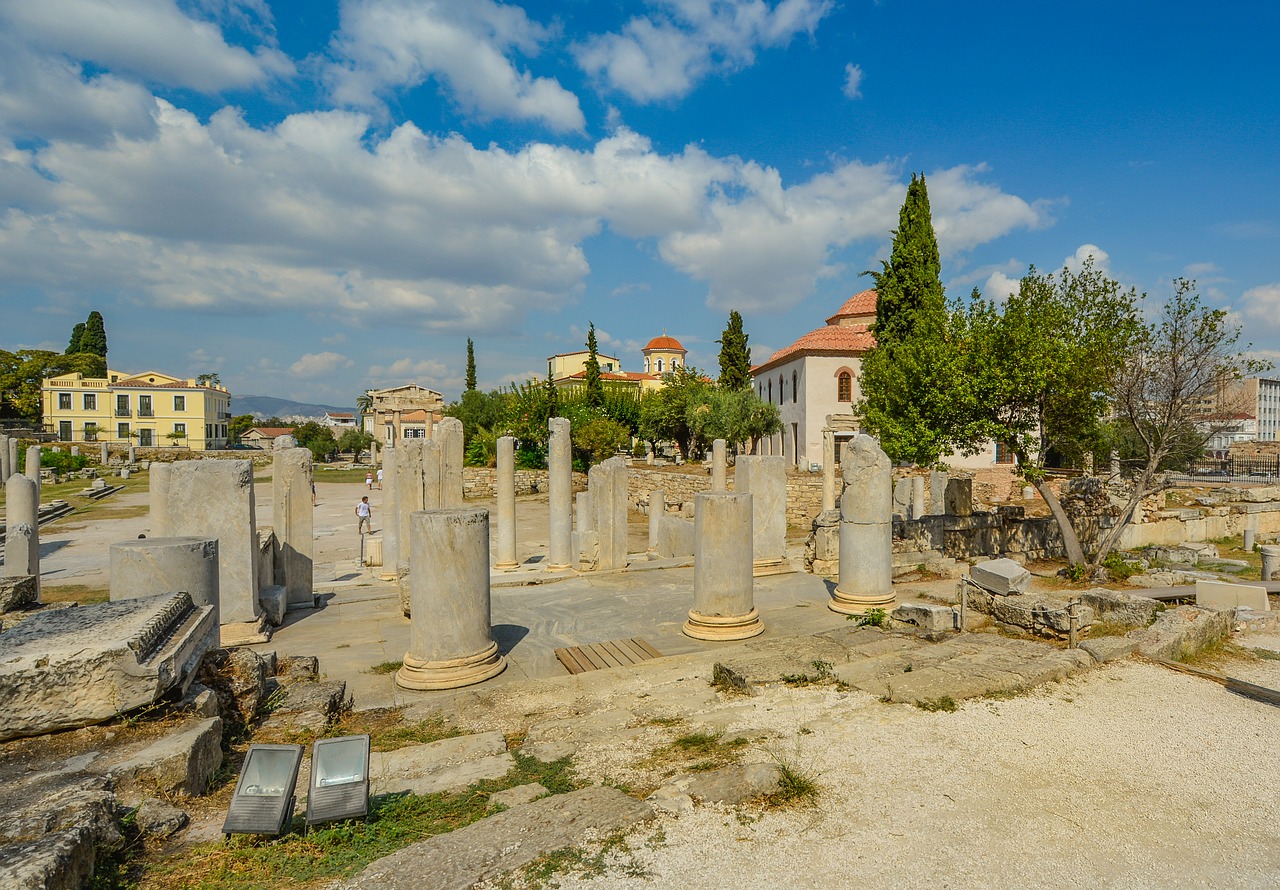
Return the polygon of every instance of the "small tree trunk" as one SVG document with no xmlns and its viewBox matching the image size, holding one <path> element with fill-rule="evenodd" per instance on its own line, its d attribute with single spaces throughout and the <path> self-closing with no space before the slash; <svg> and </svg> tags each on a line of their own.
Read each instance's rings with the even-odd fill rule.
<svg viewBox="0 0 1280 890">
<path fill-rule="evenodd" d="M 1033 480 L 1032 484 L 1045 502 L 1058 525 L 1063 539 L 1069 565 L 1086 565 L 1086 557 L 1075 529 L 1060 502 L 1046 480 Z"/>
</svg>

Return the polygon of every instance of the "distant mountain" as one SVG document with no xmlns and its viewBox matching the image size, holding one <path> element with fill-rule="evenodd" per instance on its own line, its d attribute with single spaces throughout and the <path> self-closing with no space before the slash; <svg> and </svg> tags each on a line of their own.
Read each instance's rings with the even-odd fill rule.
<svg viewBox="0 0 1280 890">
<path fill-rule="evenodd" d="M 276 416 L 286 420 L 295 421 L 317 420 L 330 412 L 356 413 L 354 408 L 300 402 L 267 396 L 247 395 L 232 395 L 230 412 L 234 415 L 251 414 L 260 419 Z"/>
</svg>

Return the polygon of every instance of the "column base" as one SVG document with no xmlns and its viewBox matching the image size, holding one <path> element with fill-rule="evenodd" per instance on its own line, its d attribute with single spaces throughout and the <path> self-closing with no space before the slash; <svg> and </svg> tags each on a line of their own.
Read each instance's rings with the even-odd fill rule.
<svg viewBox="0 0 1280 890">
<path fill-rule="evenodd" d="M 888 607 L 896 602 L 896 594 L 892 592 L 882 595 L 852 595 L 844 593 L 837 587 L 828 603 L 829 609 L 840 614 L 853 615 L 862 615 L 875 608 L 881 608 L 888 611 Z"/>
<path fill-rule="evenodd" d="M 553 572 L 568 571 L 573 567 L 570 563 L 558 564 L 552 564 L 548 563 L 543 570 Z"/>
<path fill-rule="evenodd" d="M 512 561 L 510 562 L 495 562 L 493 567 L 495 570 L 508 571 L 519 568 L 520 562 Z"/>
<path fill-rule="evenodd" d="M 439 690 L 457 688 L 480 683 L 501 673 L 507 665 L 504 657 L 499 654 L 497 644 L 493 642 L 485 649 L 471 656 L 434 662 L 419 660 L 406 652 L 402 667 L 395 675 L 395 684 L 405 689 L 422 690 Z"/>
<path fill-rule="evenodd" d="M 753 608 L 748 614 L 737 616 L 708 616 L 691 609 L 688 615 L 688 619 L 682 627 L 682 632 L 692 638 L 707 641 L 733 641 L 751 638 L 762 633 L 765 628 L 757 608 Z"/>
</svg>

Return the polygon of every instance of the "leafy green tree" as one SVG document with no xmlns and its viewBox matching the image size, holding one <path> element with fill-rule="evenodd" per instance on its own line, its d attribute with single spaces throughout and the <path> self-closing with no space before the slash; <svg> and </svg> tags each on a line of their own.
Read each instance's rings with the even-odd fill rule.
<svg viewBox="0 0 1280 890">
<path fill-rule="evenodd" d="M 359 463 L 361 453 L 371 448 L 374 442 L 374 436 L 358 428 L 349 427 L 344 429 L 337 441 L 337 451 L 351 453 L 353 462 Z"/>
<path fill-rule="evenodd" d="M 884 261 L 881 272 L 871 272 L 877 290 L 877 315 L 873 330 L 880 343 L 904 339 L 921 313 L 942 313 L 945 308 L 945 299 L 940 277 L 940 257 L 932 222 L 925 177 L 913 174 L 900 213 L 899 226 L 894 232 L 890 260 Z"/>
<path fill-rule="evenodd" d="M 474 345 L 472 339 L 468 337 L 467 342 L 466 391 L 475 391 L 477 387 L 477 376 L 474 349 Z"/>
<path fill-rule="evenodd" d="M 1225 426 L 1231 416 L 1245 409 L 1243 387 L 1232 388 L 1231 383 L 1268 371 L 1272 363 L 1251 358 L 1240 344 L 1241 329 L 1224 312 L 1203 305 L 1193 280 L 1174 279 L 1174 292 L 1156 319 L 1141 326 L 1131 349 L 1113 379 L 1113 410 L 1131 449 L 1121 468 L 1130 483 L 1130 491 L 1115 523 L 1101 535 L 1089 567 L 1096 570 L 1115 548 L 1141 500 L 1170 486 L 1168 471 L 1202 454 L 1205 444 Z M 1216 406 L 1206 413 L 1204 405 Z"/>
<path fill-rule="evenodd" d="M 541 465 L 545 467 L 545 459 L 550 433 L 548 422 L 553 415 L 548 386 L 540 380 L 531 379 L 522 384 L 514 385 L 506 391 L 506 409 L 501 425 L 504 434 L 513 435 L 518 441 L 518 448 L 527 455 L 520 459 L 523 465 L 536 467 L 540 455 Z"/>
<path fill-rule="evenodd" d="M 775 434 L 783 429 L 777 404 L 762 401 L 751 389 L 726 389 L 719 387 L 705 387 L 688 405 L 688 424 L 697 441 L 704 445 L 722 437 L 730 446 L 750 442 L 758 438 Z"/>
<path fill-rule="evenodd" d="M 698 444 L 696 431 L 689 425 L 691 408 L 705 403 L 705 391 L 711 387 L 698 368 L 683 365 L 663 375 L 664 385 L 661 389 L 648 392 L 641 398 L 640 435 L 650 442 L 674 441 L 685 460 L 692 459 L 694 445 Z"/>
<path fill-rule="evenodd" d="M 85 328 L 85 323 L 77 323 L 73 329 L 67 349 L 65 350 L 65 354 L 75 354 L 81 352 L 81 344 Z"/>
<path fill-rule="evenodd" d="M 217 387 L 221 387 L 222 383 L 219 372 L 207 372 L 199 375 L 195 378 L 198 385 L 202 386 Z"/>
<path fill-rule="evenodd" d="M 363 394 L 357 397 L 356 404 L 357 412 L 364 414 L 371 412 L 373 400 L 371 390 L 365 390 Z"/>
<path fill-rule="evenodd" d="M 718 342 L 721 346 L 719 357 L 720 374 L 718 381 L 719 386 L 728 389 L 748 389 L 751 385 L 751 369 L 750 352 L 748 345 L 749 335 L 744 332 L 742 316 L 734 309 L 730 314 L 726 328 Z"/>
<path fill-rule="evenodd" d="M 186 438 L 186 432 L 175 430 L 166 434 L 166 438 L 170 440 L 170 445 L 177 446 L 181 440 Z"/>
<path fill-rule="evenodd" d="M 0 350 L 0 416 L 22 418 L 34 423 L 41 422 L 43 409 L 41 390 L 44 378 L 75 372 L 83 374 L 87 378 L 106 378 L 106 362 L 101 356 L 85 352 L 62 354 L 46 350 L 19 350 L 15 352 Z"/>
<path fill-rule="evenodd" d="M 581 425 L 571 427 L 571 436 L 573 447 L 587 456 L 589 464 L 597 464 L 611 457 L 629 444 L 631 434 L 627 427 L 607 417 L 597 417 Z"/>
<path fill-rule="evenodd" d="M 100 312 L 93 310 L 88 316 L 79 345 L 79 351 L 95 354 L 105 359 L 108 353 L 107 337 L 103 317 Z"/>
<path fill-rule="evenodd" d="M 236 415 L 228 421 L 228 438 L 230 442 L 238 444 L 242 435 L 256 425 L 255 419 L 252 414 Z"/>
<path fill-rule="evenodd" d="M 294 428 L 293 434 L 299 445 L 310 449 L 315 460 L 320 461 L 334 452 L 337 447 L 337 443 L 330 428 L 315 421 L 309 421 Z"/>
<path fill-rule="evenodd" d="M 588 351 L 588 357 L 585 364 L 584 375 L 585 388 L 588 400 L 594 406 L 598 407 L 603 401 L 603 386 L 600 366 L 598 358 L 598 346 L 593 322 L 589 322 L 589 329 L 586 344 Z"/>
</svg>

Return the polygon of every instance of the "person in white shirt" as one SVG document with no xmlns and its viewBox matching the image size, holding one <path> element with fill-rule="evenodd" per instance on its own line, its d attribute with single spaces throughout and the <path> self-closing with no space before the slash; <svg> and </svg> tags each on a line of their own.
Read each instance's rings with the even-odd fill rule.
<svg viewBox="0 0 1280 890">
<path fill-rule="evenodd" d="M 372 510 L 368 496 L 363 496 L 360 502 L 356 505 L 355 512 L 358 518 L 358 534 L 368 533 L 372 533 L 371 520 L 372 522 Z"/>
</svg>

